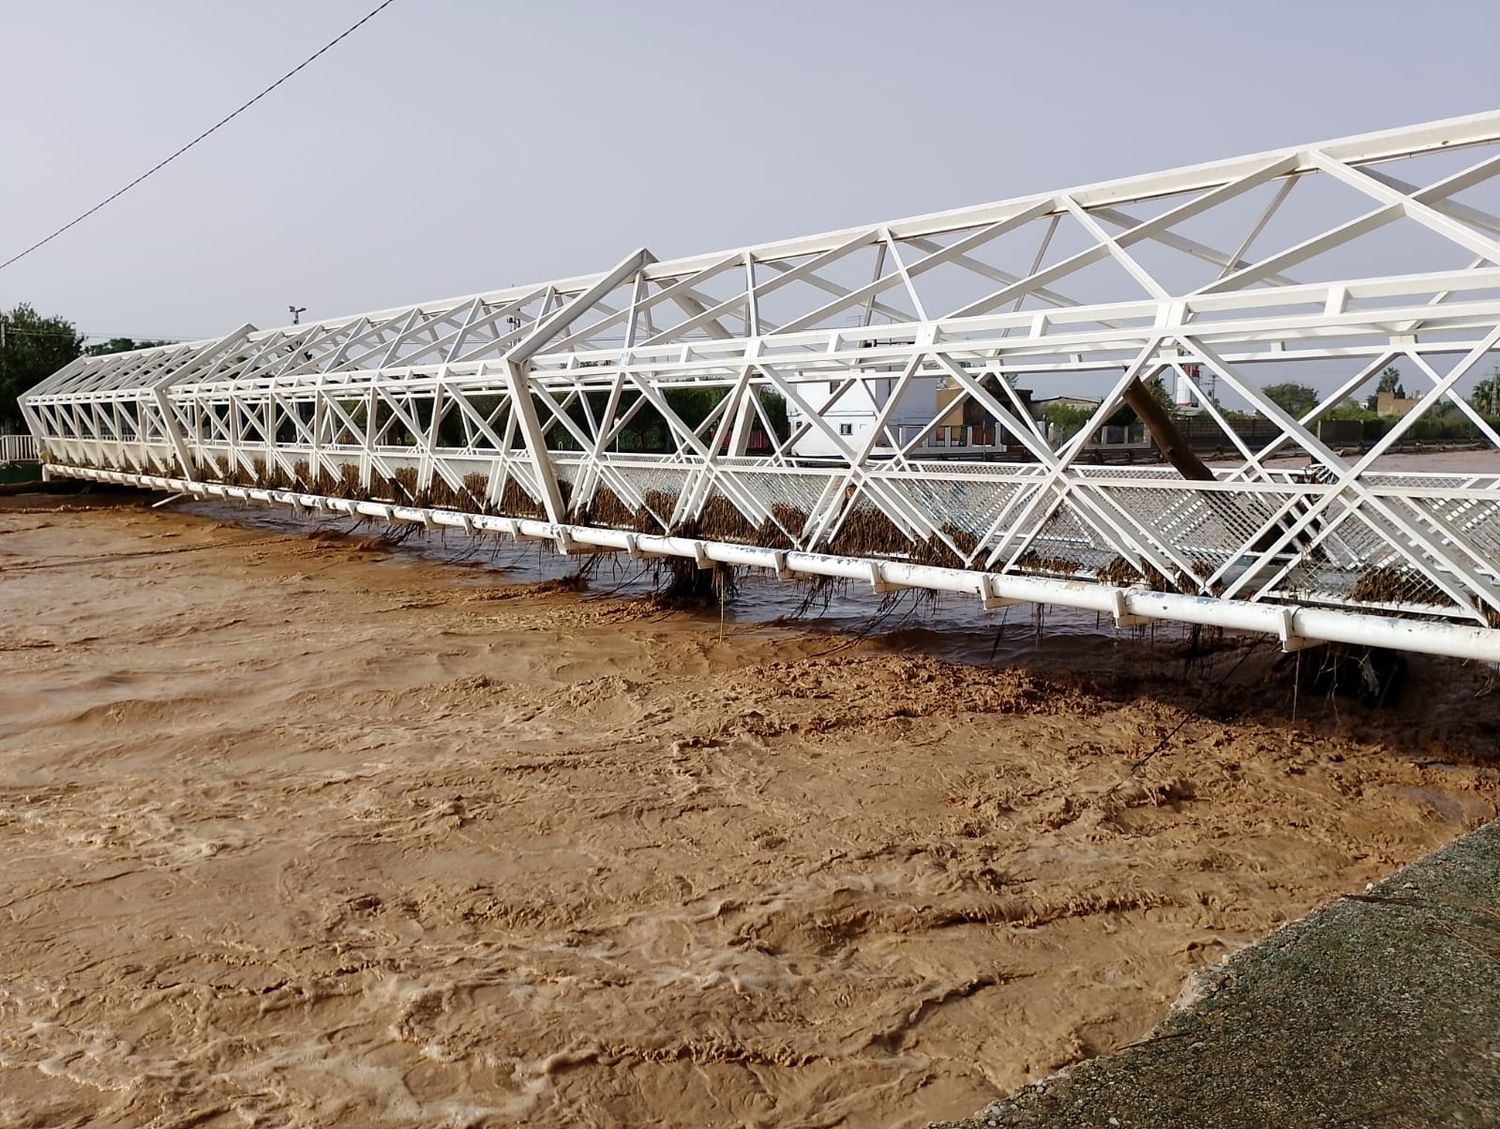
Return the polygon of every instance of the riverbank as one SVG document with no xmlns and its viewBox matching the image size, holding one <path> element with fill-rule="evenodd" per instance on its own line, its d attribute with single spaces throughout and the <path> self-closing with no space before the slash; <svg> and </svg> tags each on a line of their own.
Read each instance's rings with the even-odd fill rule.
<svg viewBox="0 0 1500 1129">
<path fill-rule="evenodd" d="M 1362 893 L 1347 895 L 1206 973 L 1197 987 L 1204 995 L 1175 1012 L 1136 1047 L 1076 1066 L 944 1129 L 1189 1129 L 1261 1129 L 1266 1126 L 1346 1126 L 1352 1129 L 1419 1129 L 1500 1124 L 1500 935 L 1500 824 L 1490 824 Z"/>
</svg>

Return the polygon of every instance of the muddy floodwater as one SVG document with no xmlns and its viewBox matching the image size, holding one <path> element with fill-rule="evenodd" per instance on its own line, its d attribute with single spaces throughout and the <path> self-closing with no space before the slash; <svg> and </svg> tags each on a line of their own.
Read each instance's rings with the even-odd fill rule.
<svg viewBox="0 0 1500 1129">
<path fill-rule="evenodd" d="M 586 593 L 536 581 L 548 565 L 443 546 L 387 545 L 208 509 L 43 511 L 12 504 L 0 522 L 0 1126 L 910 1126 L 970 1112 L 1025 1081 L 1145 1037 L 1198 968 L 1492 818 L 1500 797 L 1491 670 L 1415 659 L 1401 707 L 1380 713 L 1294 691 L 1273 649 L 1233 640 L 1192 658 L 1180 633 L 1118 633 L 1064 616 L 1045 631 L 947 604 L 917 625 L 887 617 L 862 637 L 848 633 L 875 604 L 835 603 L 816 624 L 773 619 L 793 598 L 751 581 L 738 604 L 699 612 L 659 611 L 634 595 L 641 581 L 602 567 Z"/>
</svg>

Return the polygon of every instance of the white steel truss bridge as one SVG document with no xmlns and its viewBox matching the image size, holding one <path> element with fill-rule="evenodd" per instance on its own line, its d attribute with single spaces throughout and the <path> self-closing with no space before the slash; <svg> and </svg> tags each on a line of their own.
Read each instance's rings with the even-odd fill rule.
<svg viewBox="0 0 1500 1129">
<path fill-rule="evenodd" d="M 603 273 L 270 330 L 243 325 L 221 338 L 77 360 L 26 393 L 21 406 L 50 474 L 547 541 L 566 553 L 610 551 L 869 583 L 877 592 L 912 587 L 964 594 L 988 608 L 1030 602 L 1099 611 L 1128 626 L 1156 618 L 1271 633 L 1289 649 L 1324 640 L 1500 661 L 1500 448 L 1493 377 L 1500 328 L 1500 111 L 672 261 L 636 249 Z M 1176 395 L 1179 427 L 1215 433 L 1207 474 L 1122 459 L 1147 449 L 1106 444 L 1102 436 L 1139 434 L 1122 402 L 1137 380 Z M 1415 441 L 1437 437 L 1468 445 L 1438 456 L 1412 455 Z"/>
</svg>

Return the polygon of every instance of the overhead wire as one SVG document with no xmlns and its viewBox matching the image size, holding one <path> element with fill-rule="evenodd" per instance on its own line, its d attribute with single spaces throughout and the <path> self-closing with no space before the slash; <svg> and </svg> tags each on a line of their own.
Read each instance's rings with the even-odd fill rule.
<svg viewBox="0 0 1500 1129">
<path fill-rule="evenodd" d="M 86 340 L 127 340 L 161 342 L 167 344 L 175 344 L 204 339 L 208 335 L 188 336 L 174 336 L 145 333 L 112 333 L 84 332 L 78 333 L 56 330 L 36 330 L 19 328 L 12 324 L 6 323 L 3 333 L 7 336 L 51 337 L 80 337 Z M 0 319 L 5 318 L 4 314 L 0 312 Z"/>
<path fill-rule="evenodd" d="M 0 271 L 5 269 L 39 249 L 96 213 L 174 161 L 274 91 L 396 1 L 384 0 L 376 7 L 285 74 L 162 160 L 89 209 L 26 248 L 0 263 Z"/>
</svg>

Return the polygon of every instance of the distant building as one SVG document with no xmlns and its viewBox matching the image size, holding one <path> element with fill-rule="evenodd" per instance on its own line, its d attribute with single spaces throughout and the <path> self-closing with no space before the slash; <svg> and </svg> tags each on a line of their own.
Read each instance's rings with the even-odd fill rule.
<svg viewBox="0 0 1500 1129">
<path fill-rule="evenodd" d="M 1033 418 L 1038 421 L 1047 439 L 1054 444 L 1072 434 L 1067 428 L 1059 429 L 1056 424 L 1048 419 L 1048 412 L 1054 408 L 1065 408 L 1091 413 L 1101 405 L 1101 399 L 1075 396 L 1058 396 L 1032 400 L 1030 404 Z M 1110 447 L 1143 447 L 1149 444 L 1144 428 L 1138 421 L 1126 424 L 1103 424 L 1091 436 L 1085 445 L 1087 449 Z"/>
<path fill-rule="evenodd" d="M 1099 398 L 1091 398 L 1071 396 L 1056 396 L 1043 398 L 1034 398 L 1030 400 L 1031 413 L 1034 419 L 1041 420 L 1045 418 L 1049 409 L 1056 407 L 1061 407 L 1091 411 L 1097 408 L 1101 402 Z"/>
<path fill-rule="evenodd" d="M 901 399 L 885 424 L 887 434 L 878 438 L 872 449 L 875 453 L 894 450 L 896 445 L 904 446 L 922 437 L 918 448 L 923 456 L 962 450 L 1002 450 L 1017 442 L 991 414 L 947 377 L 916 377 L 907 384 Z M 843 443 L 858 449 L 866 444 L 899 379 L 894 375 L 861 381 L 832 402 L 838 382 L 798 383 L 798 394 L 828 423 Z M 793 444 L 793 453 L 805 457 L 832 457 L 839 453 L 834 439 L 815 426 Z M 795 404 L 787 403 L 788 422 L 794 434 L 805 420 Z M 1024 408 L 1031 409 L 1029 390 L 1015 390 Z M 987 385 L 996 386 L 996 376 L 980 377 Z M 1008 396 L 996 395 L 1001 404 L 1011 407 Z"/>
<path fill-rule="evenodd" d="M 1404 416 L 1414 409 L 1419 402 L 1419 398 L 1400 396 L 1393 392 L 1382 391 L 1377 394 L 1375 408 L 1378 415 L 1384 417 L 1399 417 Z"/>
<path fill-rule="evenodd" d="M 1217 375 L 1212 369 L 1205 373 L 1197 363 L 1185 363 L 1177 366 L 1173 392 L 1174 407 L 1179 414 L 1194 413 L 1202 410 L 1205 396 L 1210 402 L 1217 403 Z"/>
</svg>

